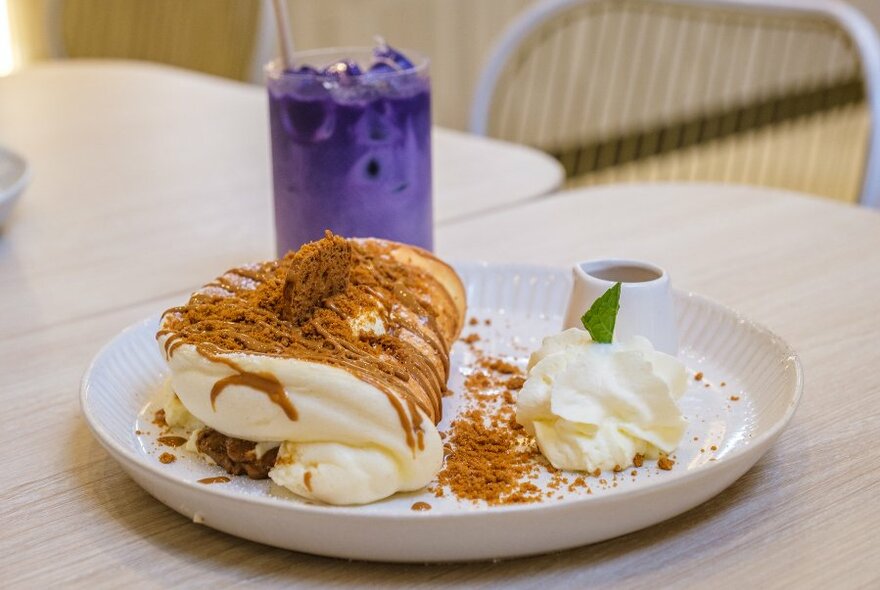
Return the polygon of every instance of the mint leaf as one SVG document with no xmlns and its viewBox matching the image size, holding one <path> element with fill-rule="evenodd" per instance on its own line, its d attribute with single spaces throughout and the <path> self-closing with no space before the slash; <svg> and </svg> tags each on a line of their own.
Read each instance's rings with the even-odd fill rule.
<svg viewBox="0 0 880 590">
<path fill-rule="evenodd" d="M 582 323 L 596 343 L 611 343 L 617 316 L 620 306 L 619 304 L 621 285 L 619 281 L 596 300 L 581 318 Z"/>
</svg>

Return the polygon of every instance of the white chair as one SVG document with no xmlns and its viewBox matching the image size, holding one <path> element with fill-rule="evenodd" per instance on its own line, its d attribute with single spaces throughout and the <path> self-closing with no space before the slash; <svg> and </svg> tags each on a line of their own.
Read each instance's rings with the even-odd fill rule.
<svg viewBox="0 0 880 590">
<path fill-rule="evenodd" d="M 713 180 L 782 186 L 880 207 L 880 128 L 873 124 L 880 119 L 880 44 L 876 30 L 858 10 L 835 0 L 606 0 L 550 0 L 533 6 L 505 31 L 486 64 L 473 100 L 470 131 L 531 145 L 555 155 L 565 165 L 571 184 L 619 180 Z"/>
</svg>

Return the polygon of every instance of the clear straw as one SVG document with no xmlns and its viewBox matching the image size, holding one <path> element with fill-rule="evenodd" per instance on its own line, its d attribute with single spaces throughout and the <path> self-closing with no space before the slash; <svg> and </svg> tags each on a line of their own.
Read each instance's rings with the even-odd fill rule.
<svg viewBox="0 0 880 590">
<path fill-rule="evenodd" d="M 273 0 L 274 10 L 275 14 L 280 54 L 280 58 L 284 69 L 288 69 L 292 67 L 293 61 L 293 48 L 292 37 L 289 26 L 290 22 L 288 18 L 287 11 L 286 0 Z"/>
</svg>

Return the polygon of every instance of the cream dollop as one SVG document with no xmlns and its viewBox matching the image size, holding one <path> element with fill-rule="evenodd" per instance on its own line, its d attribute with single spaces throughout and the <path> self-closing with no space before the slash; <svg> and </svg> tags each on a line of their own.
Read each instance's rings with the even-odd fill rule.
<svg viewBox="0 0 880 590">
<path fill-rule="evenodd" d="M 518 395 L 516 420 L 535 438 L 542 453 L 555 468 L 590 471 L 629 467 L 637 453 L 655 459 L 661 451 L 668 454 L 676 448 L 686 429 L 686 422 L 676 402 L 686 390 L 687 374 L 683 365 L 675 358 L 655 350 L 647 339 L 637 336 L 623 343 L 603 344 L 594 342 L 586 331 L 574 327 L 544 339 L 541 348 L 530 356 L 527 379 Z"/>
</svg>

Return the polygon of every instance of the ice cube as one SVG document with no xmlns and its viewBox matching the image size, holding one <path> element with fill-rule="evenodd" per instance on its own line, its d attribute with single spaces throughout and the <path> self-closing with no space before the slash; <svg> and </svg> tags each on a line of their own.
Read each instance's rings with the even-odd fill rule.
<svg viewBox="0 0 880 590">
<path fill-rule="evenodd" d="M 324 96 L 316 98 L 290 94 L 273 95 L 272 99 L 283 127 L 288 137 L 292 138 L 296 143 L 314 143 L 323 141 L 334 135 L 336 124 L 336 109 L 325 90 Z"/>
<path fill-rule="evenodd" d="M 374 57 L 378 60 L 385 61 L 389 61 L 393 63 L 399 68 L 403 70 L 412 69 L 414 66 L 412 62 L 400 52 L 390 46 L 380 37 L 377 40 L 377 47 L 373 49 Z"/>
<path fill-rule="evenodd" d="M 392 73 L 398 71 L 393 62 L 388 62 L 383 59 L 375 62 L 371 65 L 367 73 L 368 74 L 381 74 Z"/>
<path fill-rule="evenodd" d="M 356 78 L 362 74 L 362 72 L 358 64 L 351 60 L 341 60 L 325 67 L 322 73 L 325 77 L 338 81 L 342 84 L 354 82 Z"/>
</svg>

